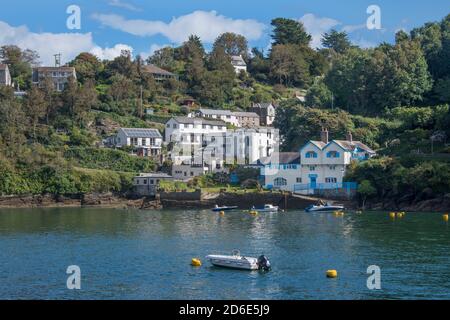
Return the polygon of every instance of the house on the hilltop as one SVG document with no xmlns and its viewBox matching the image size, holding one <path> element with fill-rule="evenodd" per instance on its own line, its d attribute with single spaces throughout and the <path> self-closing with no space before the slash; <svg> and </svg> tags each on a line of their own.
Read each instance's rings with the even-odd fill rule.
<svg viewBox="0 0 450 320">
<path fill-rule="evenodd" d="M 142 72 L 151 74 L 157 82 L 161 82 L 165 81 L 169 79 L 174 79 L 179 78 L 175 74 L 151 64 L 147 65 L 142 66 Z"/>
<path fill-rule="evenodd" d="M 59 67 L 37 67 L 32 69 L 32 82 L 37 85 L 41 87 L 46 79 L 50 79 L 53 83 L 54 87 L 56 91 L 61 92 L 65 89 L 70 78 L 76 79 L 76 72 L 74 67 L 61 66 Z"/>
<path fill-rule="evenodd" d="M 243 72 L 247 72 L 247 65 L 245 61 L 242 56 L 243 55 L 236 56 L 238 55 L 234 55 L 232 56 L 231 57 L 231 63 L 233 66 L 237 74 L 241 73 L 243 70 Z"/>
<path fill-rule="evenodd" d="M 8 65 L 4 64 L 0 64 L 0 85 L 7 86 L 12 86 L 12 81 Z"/>
<path fill-rule="evenodd" d="M 256 103 L 258 104 L 253 104 L 248 111 L 256 113 L 260 118 L 260 125 L 263 126 L 271 126 L 273 123 L 275 119 L 276 112 L 275 107 L 273 103 Z"/>
</svg>

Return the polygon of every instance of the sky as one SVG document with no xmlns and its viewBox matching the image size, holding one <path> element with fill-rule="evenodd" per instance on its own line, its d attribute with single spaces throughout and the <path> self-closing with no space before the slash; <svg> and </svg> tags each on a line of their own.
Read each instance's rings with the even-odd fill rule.
<svg viewBox="0 0 450 320">
<path fill-rule="evenodd" d="M 450 13 L 450 0 L 417 1 L 397 0 L 347 0 L 343 1 L 327 0 L 279 0 L 275 1 L 257 0 L 80 0 L 42 0 L 38 1 L 20 0 L 9 1 L 1 0 L 2 4 L 0 12 L 0 45 L 13 44 L 25 49 L 32 49 L 38 51 L 42 65 L 54 65 L 54 54 L 61 53 L 63 63 L 72 60 L 79 52 L 90 52 L 102 59 L 112 59 L 120 54 L 121 50 L 130 50 L 133 54 L 148 57 L 156 50 L 165 46 L 175 46 L 180 44 L 192 34 L 199 35 L 208 50 L 219 35 L 225 32 L 235 32 L 247 37 L 250 47 L 257 47 L 267 53 L 270 47 L 272 30 L 270 23 L 273 18 L 282 17 L 302 21 L 313 38 L 311 45 L 314 49 L 320 47 L 320 38 L 323 33 L 333 28 L 339 31 L 346 31 L 353 43 L 363 47 L 372 47 L 382 42 L 393 43 L 395 34 L 399 30 L 409 31 L 427 22 L 438 21 Z M 366 11 L 371 4 L 379 7 L 381 25 L 379 29 L 368 30 L 367 21 L 372 14 Z M 80 20 L 72 20 L 66 9 L 73 5 L 80 9 Z M 79 29 L 68 28 L 67 23 L 68 18 L 72 22 L 80 22 Z"/>
</svg>

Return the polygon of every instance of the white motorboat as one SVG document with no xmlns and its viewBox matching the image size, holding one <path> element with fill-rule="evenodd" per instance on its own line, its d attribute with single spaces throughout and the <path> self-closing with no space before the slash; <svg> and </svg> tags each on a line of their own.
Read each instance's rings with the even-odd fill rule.
<svg viewBox="0 0 450 320">
<path fill-rule="evenodd" d="M 231 256 L 223 255 L 208 255 L 206 258 L 212 265 L 220 267 L 236 269 L 249 270 L 262 270 L 266 271 L 270 270 L 270 263 L 267 257 L 263 255 L 258 258 L 241 256 L 240 252 L 238 250 L 234 250 Z"/>
<path fill-rule="evenodd" d="M 315 212 L 333 212 L 340 211 L 344 210 L 344 207 L 345 206 L 325 204 L 327 205 L 312 205 L 306 208 L 305 211 L 310 213 Z"/>
<path fill-rule="evenodd" d="M 265 207 L 259 208 L 254 207 L 250 210 L 254 211 L 261 212 L 263 213 L 266 212 L 277 212 L 279 211 L 279 207 L 278 206 L 274 206 L 270 204 L 267 204 L 263 206 Z"/>
</svg>

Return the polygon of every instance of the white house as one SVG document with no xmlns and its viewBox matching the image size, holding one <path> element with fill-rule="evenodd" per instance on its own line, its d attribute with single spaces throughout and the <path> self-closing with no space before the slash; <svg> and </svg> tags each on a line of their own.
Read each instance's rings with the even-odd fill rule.
<svg viewBox="0 0 450 320">
<path fill-rule="evenodd" d="M 173 180 L 173 177 L 168 175 L 164 173 L 144 173 L 133 178 L 133 185 L 136 193 L 142 196 L 154 196 L 156 193 L 161 181 L 169 181 Z"/>
<path fill-rule="evenodd" d="M 241 73 L 243 70 L 243 72 L 247 72 L 247 65 L 242 56 L 243 55 L 236 56 L 238 55 L 235 55 L 231 57 L 231 62 L 237 74 Z"/>
<path fill-rule="evenodd" d="M 282 189 L 302 193 L 310 193 L 316 190 L 338 189 L 343 187 L 344 179 L 348 165 L 353 161 L 363 161 L 376 155 L 375 151 L 360 141 L 354 141 L 351 132 L 347 135 L 346 140 L 335 140 L 329 141 L 329 135 L 328 130 L 323 129 L 321 133 L 321 141 L 310 140 L 300 151 L 300 164 L 292 173 L 297 178 L 295 183 L 291 180 L 287 180 Z M 267 188 L 276 188 L 281 186 L 273 184 L 277 178 L 285 178 L 282 171 L 277 172 L 269 171 L 266 165 L 262 172 L 264 174 Z"/>
<path fill-rule="evenodd" d="M 157 156 L 161 154 L 162 145 L 163 139 L 161 134 L 157 129 L 137 128 L 120 128 L 117 134 L 109 140 L 115 147 L 121 148 L 127 146 L 131 146 L 139 150 L 141 156 Z"/>
<path fill-rule="evenodd" d="M 287 191 L 292 191 L 292 186 L 302 183 L 300 159 L 300 152 L 284 152 L 282 153 L 274 153 L 269 157 L 261 159 L 260 163 L 265 166 L 261 170 L 261 174 L 264 178 L 266 188 L 271 189 L 275 189 Z"/>
<path fill-rule="evenodd" d="M 233 125 L 237 127 L 241 126 L 240 125 L 234 112 L 228 110 L 210 109 L 206 109 L 202 108 L 197 111 L 193 114 L 197 117 L 208 119 L 221 120 L 225 122 Z"/>
<path fill-rule="evenodd" d="M 270 157 L 274 152 L 278 151 L 279 139 L 278 130 L 270 127 L 260 127 L 256 128 L 241 128 L 227 131 L 226 149 L 231 152 L 227 152 L 227 163 L 250 164 L 254 163 L 259 160 L 266 157 Z"/>
</svg>

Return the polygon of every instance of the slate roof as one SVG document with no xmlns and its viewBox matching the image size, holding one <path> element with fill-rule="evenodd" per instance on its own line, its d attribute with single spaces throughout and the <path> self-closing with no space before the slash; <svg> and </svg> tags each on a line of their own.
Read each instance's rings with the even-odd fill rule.
<svg viewBox="0 0 450 320">
<path fill-rule="evenodd" d="M 269 157 L 261 158 L 260 161 L 261 164 L 266 165 L 273 163 L 282 164 L 300 164 L 301 158 L 301 154 L 298 152 L 281 152 L 279 153 L 274 153 Z"/>
<path fill-rule="evenodd" d="M 243 58 L 241 57 L 243 56 L 232 56 L 231 59 L 233 66 L 247 66 L 247 65 Z"/>
<path fill-rule="evenodd" d="M 156 129 L 135 128 L 121 128 L 127 137 L 134 138 L 162 138 L 162 136 L 158 130 Z"/>
<path fill-rule="evenodd" d="M 369 147 L 363 143 L 359 141 L 336 140 L 335 140 L 332 140 L 346 150 L 353 152 L 356 149 L 354 148 L 358 148 L 365 151 L 369 153 L 375 154 L 376 152 Z"/>
<path fill-rule="evenodd" d="M 176 75 L 168 71 L 158 67 L 152 64 L 148 64 L 150 65 L 146 65 L 142 66 L 143 71 L 146 72 L 153 74 L 161 75 L 174 76 Z"/>
<path fill-rule="evenodd" d="M 164 178 L 169 179 L 173 178 L 173 177 L 165 173 L 159 172 L 155 172 L 157 173 L 142 173 L 138 176 L 134 177 L 137 178 Z"/>
<path fill-rule="evenodd" d="M 244 117 L 259 118 L 259 115 L 257 113 L 251 112 L 234 112 L 233 114 L 239 117 Z"/>
<path fill-rule="evenodd" d="M 226 123 L 220 120 L 212 120 L 200 118 L 180 117 L 178 117 L 172 118 L 179 123 L 184 124 L 200 124 L 205 125 L 222 126 L 226 126 Z"/>
<path fill-rule="evenodd" d="M 199 110 L 202 114 L 209 115 L 232 115 L 232 112 L 229 110 L 212 109 L 208 109 L 200 108 Z"/>
</svg>

